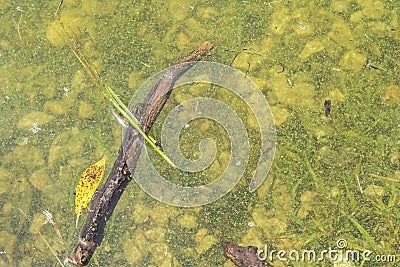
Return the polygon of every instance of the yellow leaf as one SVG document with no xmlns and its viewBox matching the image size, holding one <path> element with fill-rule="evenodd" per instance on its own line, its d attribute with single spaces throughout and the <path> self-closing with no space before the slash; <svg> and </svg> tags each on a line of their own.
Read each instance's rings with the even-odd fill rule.
<svg viewBox="0 0 400 267">
<path fill-rule="evenodd" d="M 87 168 L 82 174 L 78 182 L 76 190 L 75 203 L 75 212 L 78 217 L 88 205 L 91 200 L 93 195 L 98 187 L 104 174 L 105 168 L 105 159 L 102 159 Z"/>
</svg>

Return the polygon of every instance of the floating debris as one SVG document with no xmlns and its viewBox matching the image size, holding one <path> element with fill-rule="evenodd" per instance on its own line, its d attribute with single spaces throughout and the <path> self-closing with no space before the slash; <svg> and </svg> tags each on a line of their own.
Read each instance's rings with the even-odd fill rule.
<svg viewBox="0 0 400 267">
<path fill-rule="evenodd" d="M 305 31 L 307 28 L 306 27 L 302 21 L 298 21 L 299 27 L 299 28 L 301 31 Z"/>
<path fill-rule="evenodd" d="M 88 205 L 91 200 L 93 195 L 98 187 L 104 174 L 105 170 L 105 159 L 102 159 L 87 168 L 82 174 L 78 182 L 76 190 L 75 203 L 75 212 L 77 216 L 77 220 L 84 210 Z"/>
<path fill-rule="evenodd" d="M 49 223 L 53 225 L 55 225 L 55 223 L 52 218 L 53 218 L 53 216 L 48 210 L 44 210 L 43 213 L 46 217 L 46 219 L 44 223 L 45 224 Z"/>
<path fill-rule="evenodd" d="M 371 64 L 370 65 L 369 59 L 366 59 L 365 65 L 364 63 L 365 68 L 370 69 L 381 70 L 383 70 L 379 68 Z"/>
<path fill-rule="evenodd" d="M 68 97 L 68 92 L 71 90 L 67 87 L 64 87 L 63 89 L 65 93 L 66 97 Z"/>
<path fill-rule="evenodd" d="M 117 121 L 122 127 L 127 128 L 128 128 L 129 124 L 129 122 L 113 109 L 111 109 L 111 111 Z"/>
<path fill-rule="evenodd" d="M 62 241 L 64 241 L 60 232 L 57 225 L 56 224 L 53 220 L 53 215 L 48 210 L 44 210 L 43 213 L 46 217 L 46 219 L 44 223 L 45 224 L 49 223 L 49 224 L 53 225 L 55 231 L 58 237 L 63 244 L 64 242 Z"/>
<path fill-rule="evenodd" d="M 29 129 L 31 130 L 33 134 L 35 134 L 41 130 L 42 129 L 38 126 L 38 122 L 34 122 L 33 125 L 33 127 Z"/>
</svg>

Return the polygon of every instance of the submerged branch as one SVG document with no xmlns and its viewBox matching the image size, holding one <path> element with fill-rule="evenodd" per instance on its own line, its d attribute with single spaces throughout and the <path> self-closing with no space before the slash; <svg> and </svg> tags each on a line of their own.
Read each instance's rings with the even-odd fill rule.
<svg viewBox="0 0 400 267">
<path fill-rule="evenodd" d="M 117 203 L 126 187 L 132 179 L 136 165 L 140 155 L 143 144 L 142 137 L 137 130 L 130 125 L 125 134 L 123 142 L 119 150 L 117 158 L 106 182 L 93 199 L 86 222 L 82 230 L 78 244 L 74 252 L 74 259 L 70 259 L 70 262 L 83 266 L 88 264 L 95 250 L 101 243 L 104 237 L 104 230 L 107 222 L 110 218 L 115 208 Z M 191 63 L 189 64 L 178 64 L 169 69 L 168 75 L 164 75 L 148 95 L 140 113 L 138 120 L 138 124 L 145 134 L 149 132 L 154 122 L 164 106 L 177 79 L 194 65 L 196 61 L 201 60 L 213 46 L 210 42 L 205 42 L 178 63 Z"/>
</svg>

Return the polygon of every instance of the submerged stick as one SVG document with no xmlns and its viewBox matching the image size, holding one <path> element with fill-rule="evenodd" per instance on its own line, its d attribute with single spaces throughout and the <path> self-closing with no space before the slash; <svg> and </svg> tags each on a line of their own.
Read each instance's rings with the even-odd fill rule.
<svg viewBox="0 0 400 267">
<path fill-rule="evenodd" d="M 69 262 L 82 266 L 84 266 L 88 264 L 96 249 L 101 243 L 104 237 L 104 230 L 107 222 L 110 218 L 115 208 L 117 203 L 126 187 L 132 179 L 136 165 L 140 155 L 143 144 L 143 138 L 136 129 L 130 125 L 125 134 L 123 142 L 119 150 L 117 158 L 106 182 L 92 200 L 87 219 L 85 224 L 82 230 L 78 244 L 74 252 L 74 259 L 69 259 Z M 178 63 L 191 63 L 189 64 L 179 64 L 169 69 L 167 75 L 163 75 L 160 80 L 150 92 L 147 97 L 138 118 L 138 123 L 146 135 L 150 130 L 155 120 L 161 111 L 165 104 L 177 79 L 194 65 L 196 61 L 201 60 L 213 46 L 210 42 L 205 42 Z"/>
</svg>

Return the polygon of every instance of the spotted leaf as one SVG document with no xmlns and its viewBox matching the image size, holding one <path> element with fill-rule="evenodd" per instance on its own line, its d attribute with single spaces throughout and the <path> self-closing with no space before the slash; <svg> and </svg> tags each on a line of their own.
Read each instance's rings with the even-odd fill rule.
<svg viewBox="0 0 400 267">
<path fill-rule="evenodd" d="M 75 205 L 75 212 L 78 217 L 81 214 L 91 201 L 92 197 L 99 185 L 104 174 L 105 170 L 105 159 L 102 159 L 87 168 L 82 174 L 78 182 L 76 190 Z"/>
</svg>

